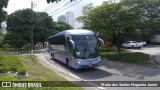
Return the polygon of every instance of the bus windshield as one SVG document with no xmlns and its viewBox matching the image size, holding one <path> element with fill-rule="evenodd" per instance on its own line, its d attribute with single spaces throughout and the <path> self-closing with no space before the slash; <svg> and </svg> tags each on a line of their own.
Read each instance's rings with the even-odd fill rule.
<svg viewBox="0 0 160 90">
<path fill-rule="evenodd" d="M 95 36 L 93 35 L 73 35 L 72 38 L 75 43 L 76 48 L 75 52 L 76 50 L 76 58 L 83 59 L 90 59 L 95 58 L 99 56 L 99 52 L 97 46 L 97 40 Z"/>
</svg>

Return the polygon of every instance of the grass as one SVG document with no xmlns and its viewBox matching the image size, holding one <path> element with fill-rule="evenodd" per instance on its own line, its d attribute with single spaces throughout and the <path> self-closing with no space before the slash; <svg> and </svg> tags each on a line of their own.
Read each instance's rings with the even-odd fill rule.
<svg viewBox="0 0 160 90">
<path fill-rule="evenodd" d="M 4 54 L 2 55 L 1 53 L 0 58 L 0 73 L 4 73 L 10 71 L 17 72 L 15 71 L 20 72 L 25 72 L 24 67 L 23 69 L 22 63 L 21 63 L 19 58 L 18 57 L 13 55 L 8 55 Z"/>
<path fill-rule="evenodd" d="M 100 52 L 102 53 L 106 52 L 104 53 L 117 53 L 118 52 L 116 47 L 111 47 L 107 48 L 104 48 L 100 49 Z M 130 52 L 128 50 L 121 48 L 121 52 L 123 53 L 126 52 Z"/>
<path fill-rule="evenodd" d="M 121 54 L 117 54 L 117 50 L 114 48 L 106 48 L 103 50 L 101 50 L 101 57 L 107 59 L 107 60 L 118 61 L 130 63 L 139 64 L 143 64 L 141 65 L 147 64 L 150 59 L 148 54 L 146 54 L 138 52 L 133 52 L 135 53 L 126 51 L 123 49 L 122 48 L 122 53 Z"/>
<path fill-rule="evenodd" d="M 35 56 L 33 60 L 30 59 L 29 56 L 23 55 L 11 55 L 9 56 L 11 59 L 10 58 L 10 62 L 12 58 L 13 61 L 14 59 L 15 63 L 17 59 L 18 62 L 17 63 L 21 63 L 21 67 L 24 68 L 29 75 L 28 77 L 22 78 L 16 78 L 14 77 L 15 73 L 5 74 L 1 74 L 0 77 L 0 81 L 65 81 L 67 80 L 63 78 L 49 70 L 45 68 L 40 64 L 39 64 L 37 59 Z M 0 88 L 0 90 L 27 90 L 84 90 L 80 87 L 44 87 L 40 88 Z M 4 54 L 2 57 L 1 55 L 1 61 L 4 58 L 6 58 Z M 5 61 L 7 61 L 9 63 L 6 59 Z M 67 82 L 66 84 L 68 84 Z M 69 84 L 71 84 L 70 82 Z M 74 84 L 73 86 L 75 86 Z"/>
</svg>

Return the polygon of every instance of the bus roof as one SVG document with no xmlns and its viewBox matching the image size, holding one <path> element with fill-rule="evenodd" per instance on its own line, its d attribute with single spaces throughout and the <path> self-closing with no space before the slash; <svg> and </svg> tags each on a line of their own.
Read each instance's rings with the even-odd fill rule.
<svg viewBox="0 0 160 90">
<path fill-rule="evenodd" d="M 66 30 L 53 35 L 48 38 L 50 38 L 62 35 L 94 35 L 94 32 L 89 30 L 83 29 L 74 29 L 70 30 Z"/>
</svg>

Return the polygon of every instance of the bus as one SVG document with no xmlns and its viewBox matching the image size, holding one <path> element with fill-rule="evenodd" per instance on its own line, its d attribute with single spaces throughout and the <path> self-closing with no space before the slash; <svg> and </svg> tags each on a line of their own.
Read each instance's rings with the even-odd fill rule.
<svg viewBox="0 0 160 90">
<path fill-rule="evenodd" d="M 49 36 L 48 41 L 49 42 L 48 47 L 48 51 L 53 60 L 57 60 L 65 64 L 69 67 L 71 67 L 75 69 L 90 68 L 92 68 L 97 67 L 101 65 L 101 59 L 99 51 L 99 44 L 104 45 L 104 41 L 102 39 L 98 38 L 96 38 L 96 34 L 93 32 L 89 30 L 81 29 L 74 29 L 72 30 L 66 30 L 58 33 L 51 36 Z"/>
</svg>

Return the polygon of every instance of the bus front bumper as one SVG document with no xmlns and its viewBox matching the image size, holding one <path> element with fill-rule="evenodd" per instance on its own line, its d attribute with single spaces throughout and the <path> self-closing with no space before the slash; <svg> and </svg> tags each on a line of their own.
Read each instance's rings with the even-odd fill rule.
<svg viewBox="0 0 160 90">
<path fill-rule="evenodd" d="M 76 69 L 91 68 L 97 67 L 101 65 L 101 61 L 96 61 L 96 63 L 91 62 L 86 64 L 83 63 L 85 62 L 81 63 L 77 63 L 76 65 Z"/>
</svg>

